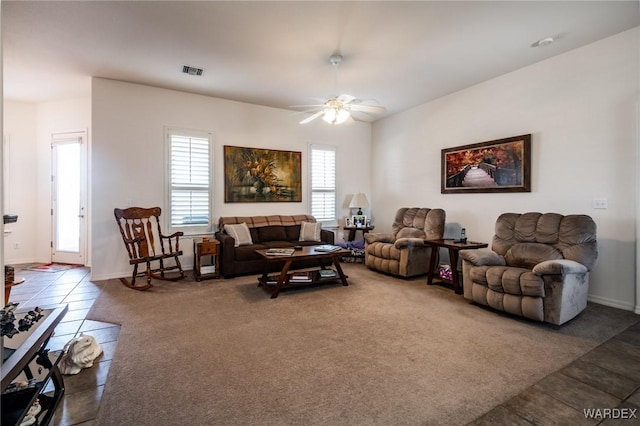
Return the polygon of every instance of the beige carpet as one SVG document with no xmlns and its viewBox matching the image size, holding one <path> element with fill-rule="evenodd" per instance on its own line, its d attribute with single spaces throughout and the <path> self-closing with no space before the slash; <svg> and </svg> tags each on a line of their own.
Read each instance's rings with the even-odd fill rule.
<svg viewBox="0 0 640 426">
<path fill-rule="evenodd" d="M 255 275 L 231 280 L 160 282 L 149 292 L 130 291 L 115 280 L 106 283 L 88 318 L 122 325 L 96 425 L 375 425 L 466 424 L 639 320 L 632 313 L 592 304 L 578 318 L 560 328 L 505 316 L 472 304 L 444 287 L 426 285 L 424 279 L 400 280 L 370 271 L 360 264 L 344 264 L 351 286 L 327 285 L 317 288 L 289 290 L 272 300 L 256 283 Z"/>
</svg>

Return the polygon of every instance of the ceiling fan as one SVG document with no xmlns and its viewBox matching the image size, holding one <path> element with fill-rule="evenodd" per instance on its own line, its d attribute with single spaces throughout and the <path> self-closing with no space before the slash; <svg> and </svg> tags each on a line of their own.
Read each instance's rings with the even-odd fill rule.
<svg viewBox="0 0 640 426">
<path fill-rule="evenodd" d="M 352 116 L 350 112 L 356 112 L 368 114 L 385 113 L 387 108 L 377 105 L 373 105 L 348 94 L 341 94 L 325 100 L 318 104 L 312 105 L 294 105 L 293 107 L 307 108 L 307 112 L 313 112 L 313 114 L 301 121 L 300 124 L 306 124 L 322 116 L 323 120 L 328 123 L 336 125 L 343 123 L 350 118 L 358 120 Z M 335 54 L 330 57 L 330 63 L 333 65 L 335 73 L 335 85 L 337 89 L 337 70 L 343 58 L 340 54 Z"/>
</svg>

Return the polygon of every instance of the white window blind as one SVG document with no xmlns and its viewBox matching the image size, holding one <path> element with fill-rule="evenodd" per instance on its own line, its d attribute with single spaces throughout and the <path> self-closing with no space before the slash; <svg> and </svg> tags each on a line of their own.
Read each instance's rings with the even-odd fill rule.
<svg viewBox="0 0 640 426">
<path fill-rule="evenodd" d="M 312 145 L 311 150 L 311 214 L 319 221 L 336 221 L 336 152 L 335 147 Z"/>
<path fill-rule="evenodd" d="M 193 227 L 194 231 L 199 230 L 207 231 L 211 229 L 211 177 L 212 173 L 211 168 L 212 137 L 208 134 L 201 134 L 195 135 L 188 132 L 173 131 L 169 130 L 168 134 L 169 146 L 169 172 L 170 182 L 169 194 L 170 224 L 171 228 L 182 227 Z"/>
</svg>

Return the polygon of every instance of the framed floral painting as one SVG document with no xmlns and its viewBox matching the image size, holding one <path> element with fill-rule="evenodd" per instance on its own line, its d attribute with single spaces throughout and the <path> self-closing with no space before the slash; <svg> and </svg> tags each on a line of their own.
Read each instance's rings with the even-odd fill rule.
<svg viewBox="0 0 640 426">
<path fill-rule="evenodd" d="M 301 175 L 301 152 L 229 146 L 224 146 L 225 192 L 225 203 L 254 202 L 302 202 Z"/>
</svg>

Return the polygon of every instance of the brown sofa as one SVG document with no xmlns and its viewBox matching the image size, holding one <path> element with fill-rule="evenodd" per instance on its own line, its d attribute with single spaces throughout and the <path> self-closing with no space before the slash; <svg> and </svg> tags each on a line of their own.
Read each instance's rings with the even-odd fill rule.
<svg viewBox="0 0 640 426">
<path fill-rule="evenodd" d="M 334 244 L 335 239 L 334 232 L 324 229 L 320 230 L 320 241 L 299 241 L 302 222 L 316 223 L 316 219 L 310 215 L 272 215 L 270 216 L 231 217 L 220 217 L 218 226 L 218 230 L 215 234 L 216 239 L 220 242 L 221 273 L 226 278 L 243 275 L 263 273 L 265 264 L 263 258 L 254 251 L 258 249 L 292 247 L 296 245 L 306 246 L 322 244 Z M 251 244 L 236 246 L 236 240 L 224 230 L 226 225 L 232 225 L 246 223 L 251 235 Z M 302 268 L 318 266 L 317 261 L 307 262 L 300 261 L 294 264 L 294 268 Z M 272 266 L 272 271 L 279 271 L 282 265 L 274 262 Z M 332 263 L 328 259 L 324 264 L 328 266 Z"/>
<path fill-rule="evenodd" d="M 560 325 L 573 318 L 586 308 L 589 283 L 589 273 L 597 258 L 596 223 L 587 215 L 563 215 L 552 213 L 529 212 L 524 214 L 512 213 L 502 214 L 497 220 L 491 249 L 464 250 L 459 254 L 463 260 L 464 297 L 480 304 L 489 306 L 495 309 L 539 321 Z"/>
</svg>

